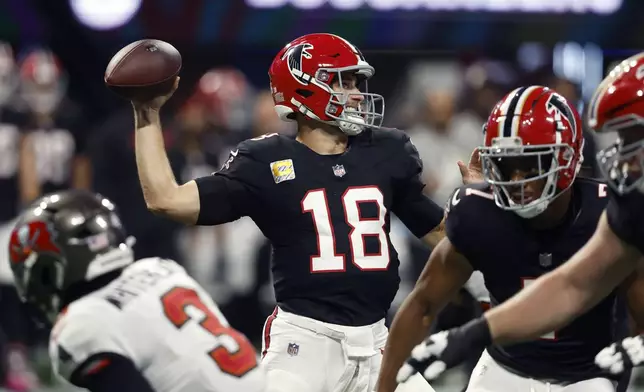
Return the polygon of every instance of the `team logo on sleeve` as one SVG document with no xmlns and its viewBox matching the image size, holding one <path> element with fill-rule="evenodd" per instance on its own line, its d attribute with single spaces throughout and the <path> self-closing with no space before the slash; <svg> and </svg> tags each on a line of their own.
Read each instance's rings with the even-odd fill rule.
<svg viewBox="0 0 644 392">
<path fill-rule="evenodd" d="M 270 163 L 270 167 L 272 175 L 276 184 L 284 181 L 291 180 L 295 179 L 295 172 L 293 162 L 290 158 L 285 160 L 276 161 Z"/>
<path fill-rule="evenodd" d="M 231 150 L 229 157 L 225 163 L 224 161 L 224 163 L 220 169 L 220 171 L 228 170 L 230 167 L 230 165 L 238 154 L 239 150 L 237 149 L 233 151 Z"/>
</svg>

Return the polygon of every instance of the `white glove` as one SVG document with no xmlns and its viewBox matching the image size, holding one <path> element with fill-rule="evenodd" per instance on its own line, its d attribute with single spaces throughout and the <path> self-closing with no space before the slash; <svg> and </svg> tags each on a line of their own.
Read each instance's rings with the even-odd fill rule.
<svg viewBox="0 0 644 392">
<path fill-rule="evenodd" d="M 613 343 L 599 352 L 595 358 L 595 363 L 601 368 L 608 371 L 613 374 L 619 374 L 635 366 L 641 366 L 644 362 L 644 338 L 640 335 L 626 338 L 620 342 Z"/>
<path fill-rule="evenodd" d="M 411 352 L 411 356 L 398 372 L 397 377 L 397 383 L 403 383 L 417 371 L 421 372 L 424 378 L 428 380 L 434 380 L 446 370 L 446 363 L 439 359 L 442 355 L 448 343 L 448 331 L 443 331 L 436 334 L 432 335 L 424 341 L 416 346 Z"/>
<path fill-rule="evenodd" d="M 463 362 L 473 350 L 482 350 L 492 342 L 488 323 L 483 316 L 460 327 L 454 328 L 448 331 L 443 331 L 430 336 L 412 350 L 411 356 L 398 372 L 397 377 L 398 383 L 403 383 L 416 372 L 421 373 L 426 380 L 433 380 L 439 377 L 445 370 L 453 367 Z"/>
</svg>

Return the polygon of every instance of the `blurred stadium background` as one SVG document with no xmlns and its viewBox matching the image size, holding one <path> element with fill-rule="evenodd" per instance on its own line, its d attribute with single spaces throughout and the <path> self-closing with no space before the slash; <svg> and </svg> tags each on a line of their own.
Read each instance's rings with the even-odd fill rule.
<svg viewBox="0 0 644 392">
<path fill-rule="evenodd" d="M 269 246 L 250 220 L 242 220 L 221 227 L 187 229 L 148 214 L 139 189 L 133 150 L 133 123 L 129 105 L 110 93 L 103 85 L 103 71 L 112 54 L 129 42 L 149 36 L 168 41 L 181 51 L 184 59 L 181 86 L 165 113 L 167 145 L 177 176 L 184 181 L 215 171 L 238 141 L 269 132 L 294 132 L 274 116 L 266 72 L 274 54 L 289 40 L 312 31 L 338 33 L 359 47 L 377 71 L 369 87 L 386 96 L 386 125 L 408 129 L 424 160 L 428 194 L 441 204 L 461 180 L 455 161 L 467 160 L 473 147 L 481 141 L 481 125 L 492 105 L 510 89 L 522 84 L 543 84 L 554 88 L 583 108 L 610 65 L 644 48 L 643 0 L 106 0 L 0 0 L 0 40 L 8 44 L 0 53 L 0 97 L 0 141 L 0 220 L 8 227 L 18 207 L 44 191 L 70 185 L 90 187 L 115 200 L 132 235 L 137 236 L 136 256 L 160 256 L 176 258 L 208 288 L 230 321 L 259 346 L 263 322 L 274 306 L 268 266 Z M 0 260 L 0 322 L 2 349 L 0 368 L 11 390 L 71 390 L 51 379 L 46 353 L 46 332 L 35 331 L 16 307 L 4 254 Z M 396 303 L 406 296 L 430 253 L 399 224 L 394 224 L 392 236 L 401 254 L 403 283 Z M 480 311 L 476 300 L 482 298 L 476 289 L 469 288 L 442 314 L 441 327 L 462 323 Z M 33 112 L 38 95 L 63 99 L 56 114 L 67 121 L 53 124 Z M 438 392 L 462 390 L 471 364 L 451 372 L 434 386 Z M 55 72 L 38 70 L 29 54 L 45 49 L 57 56 Z M 606 143 L 587 134 L 586 174 L 595 176 L 593 151 Z M 33 169 L 40 186 L 32 186 L 18 178 Z M 35 154 L 25 153 L 24 140 L 32 141 Z M 9 57 L 17 59 L 13 69 Z"/>
</svg>

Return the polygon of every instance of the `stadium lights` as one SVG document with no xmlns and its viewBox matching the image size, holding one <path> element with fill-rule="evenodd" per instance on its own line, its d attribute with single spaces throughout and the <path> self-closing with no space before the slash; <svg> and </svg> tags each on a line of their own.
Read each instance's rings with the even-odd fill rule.
<svg viewBox="0 0 644 392">
<path fill-rule="evenodd" d="M 590 100 L 594 91 L 604 77 L 603 69 L 604 59 L 603 52 L 601 48 L 594 44 L 588 43 L 584 45 L 574 42 L 561 42 L 554 46 L 552 55 L 553 63 L 553 71 L 556 76 L 566 79 L 580 86 L 583 99 Z"/>
<path fill-rule="evenodd" d="M 364 7 L 379 11 L 405 10 L 410 11 L 420 10 L 443 11 L 509 12 L 522 13 L 579 13 L 612 14 L 621 8 L 623 0 L 245 0 L 249 6 L 257 8 L 277 8 L 291 6 L 300 9 L 315 9 L 326 6 L 340 10 L 350 10 Z"/>
<path fill-rule="evenodd" d="M 70 0 L 70 5 L 72 10 L 78 21 L 86 26 L 96 30 L 108 30 L 120 27 L 130 21 L 138 11 L 141 5 L 142 0 Z"/>
</svg>

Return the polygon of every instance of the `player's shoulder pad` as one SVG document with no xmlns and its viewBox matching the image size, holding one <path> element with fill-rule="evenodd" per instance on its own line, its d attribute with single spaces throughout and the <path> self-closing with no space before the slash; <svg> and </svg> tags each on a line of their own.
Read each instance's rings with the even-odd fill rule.
<svg viewBox="0 0 644 392">
<path fill-rule="evenodd" d="M 262 135 L 258 137 L 245 140 L 239 143 L 235 148 L 230 151 L 228 158 L 221 167 L 219 171 L 224 171 L 229 169 L 233 163 L 243 160 L 247 162 L 252 161 L 263 163 L 274 161 L 276 159 L 270 159 L 284 154 L 278 154 L 279 150 L 283 152 L 287 137 L 276 133 Z"/>
<path fill-rule="evenodd" d="M 275 152 L 283 150 L 286 143 L 288 143 L 288 137 L 277 133 L 271 133 L 242 141 L 237 147 L 240 154 L 244 154 L 251 157 L 255 160 L 264 162 L 269 160 L 275 156 Z"/>
<path fill-rule="evenodd" d="M 168 273 L 178 273 L 187 274 L 185 268 L 175 261 L 171 259 L 167 259 L 158 257 L 150 257 L 136 260 L 136 261 L 124 269 L 122 276 L 127 276 L 131 274 L 146 270 L 149 271 L 157 271 L 161 270 Z"/>
<path fill-rule="evenodd" d="M 456 214 L 460 215 L 465 214 L 472 214 L 477 215 L 477 211 L 479 211 L 483 208 L 497 208 L 494 201 L 494 197 L 490 185 L 484 182 L 460 186 L 452 194 L 448 200 L 445 207 L 446 214 L 449 219 L 450 214 Z"/>
<path fill-rule="evenodd" d="M 496 219 L 504 211 L 496 206 L 492 191 L 488 183 L 477 183 L 469 185 L 463 186 L 456 189 L 446 203 L 445 212 L 445 225 L 446 235 L 454 246 L 460 252 L 467 257 L 472 262 L 471 256 L 475 255 L 476 250 L 485 242 L 481 240 L 480 234 L 486 233 L 481 231 L 481 227 L 486 227 L 490 220 Z"/>
<path fill-rule="evenodd" d="M 583 177 L 577 177 L 575 181 L 577 186 L 580 188 L 586 197 L 596 199 L 603 200 L 605 204 L 608 202 L 609 190 L 608 184 L 600 180 L 591 178 Z"/>
<path fill-rule="evenodd" d="M 55 373 L 64 379 L 69 380 L 75 370 L 93 356 L 102 353 L 113 353 L 128 357 L 128 351 L 123 339 L 125 332 L 120 330 L 121 320 L 121 313 L 118 308 L 97 297 L 85 297 L 70 304 L 64 313 L 58 319 L 51 332 L 49 346 L 50 359 Z"/>
<path fill-rule="evenodd" d="M 370 130 L 372 137 L 373 142 L 378 143 L 385 143 L 396 144 L 402 146 L 410 142 L 410 138 L 408 134 L 400 129 L 394 128 L 372 128 Z"/>
<path fill-rule="evenodd" d="M 422 171 L 422 163 L 417 149 L 410 137 L 407 133 L 399 129 L 393 128 L 379 128 L 371 130 L 373 143 L 380 145 L 391 153 L 395 157 L 400 158 L 408 162 L 411 161 L 415 169 Z"/>
</svg>

